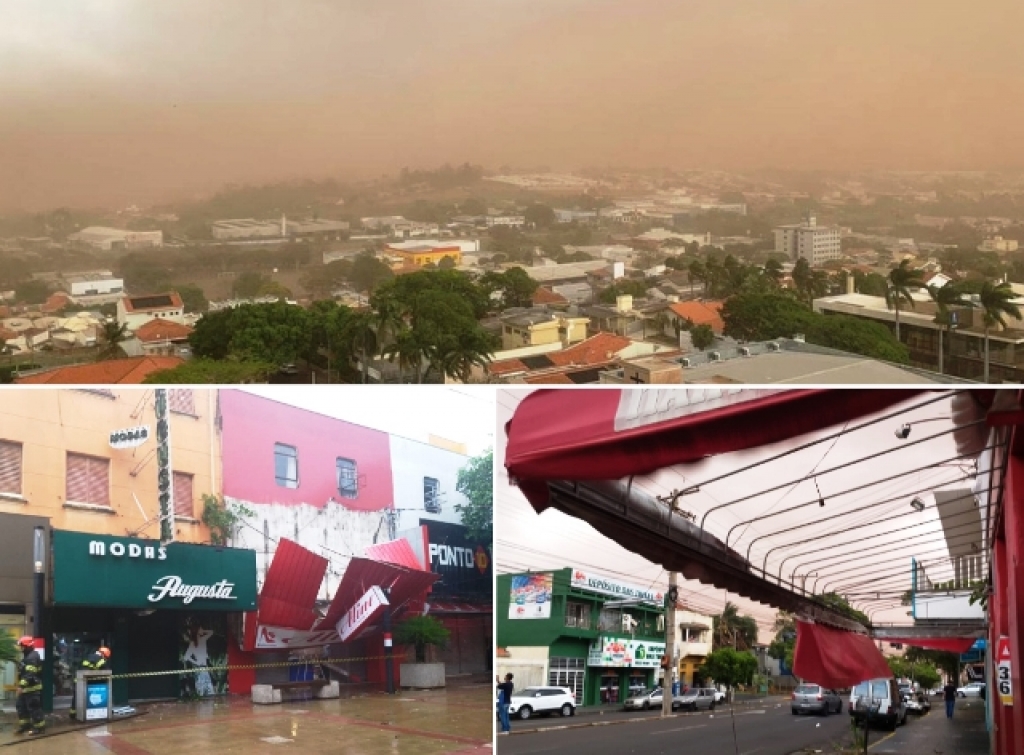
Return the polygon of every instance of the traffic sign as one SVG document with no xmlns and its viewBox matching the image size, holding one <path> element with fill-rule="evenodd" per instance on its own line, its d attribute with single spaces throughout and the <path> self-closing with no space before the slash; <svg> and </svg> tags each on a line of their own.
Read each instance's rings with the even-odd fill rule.
<svg viewBox="0 0 1024 755">
<path fill-rule="evenodd" d="M 1011 671 L 1011 658 L 1009 638 L 1005 636 L 1001 636 L 998 641 L 996 659 L 996 677 L 997 689 L 1000 701 L 1003 705 L 1012 706 L 1013 702 Z"/>
</svg>

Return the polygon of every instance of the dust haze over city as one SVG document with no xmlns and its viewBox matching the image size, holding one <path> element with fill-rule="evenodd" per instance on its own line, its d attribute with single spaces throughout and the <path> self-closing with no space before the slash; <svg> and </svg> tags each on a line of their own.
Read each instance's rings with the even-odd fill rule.
<svg viewBox="0 0 1024 755">
<path fill-rule="evenodd" d="M 600 346 L 617 357 L 582 366 L 611 373 L 625 369 L 622 353 L 671 359 L 801 334 L 805 343 L 840 351 L 829 364 L 787 358 L 781 372 L 672 375 L 676 382 L 796 380 L 833 367 L 848 382 L 916 380 L 920 368 L 946 379 L 1016 379 L 1013 350 L 991 349 L 979 316 L 961 318 L 947 348 L 920 344 L 900 306 L 936 324 L 950 304 L 928 299 L 926 285 L 937 272 L 977 296 L 983 282 L 1024 281 L 1024 259 L 1017 259 L 1024 155 L 1017 139 L 1023 54 L 1016 38 L 1024 7 L 1008 0 L 977 5 L 906 1 L 465 0 L 144 2 L 3 0 L 0 9 L 0 285 L 5 303 L 3 367 L 46 366 L 38 351 L 66 348 L 45 318 L 104 307 L 112 318 L 118 297 L 175 292 L 159 352 L 166 357 L 254 360 L 310 379 L 323 347 L 310 344 L 245 355 L 240 344 L 186 345 L 203 311 L 278 298 L 308 309 L 317 300 L 371 314 L 408 271 L 459 273 L 470 308 L 462 313 L 469 354 L 443 357 L 437 343 L 413 345 L 396 357 L 397 336 L 380 331 L 323 367 L 325 380 L 397 381 L 541 379 L 535 367 L 499 363 L 513 347 L 551 346 L 540 321 L 557 322 L 567 349 L 605 332 L 620 339 Z M 876 311 L 851 339 L 818 320 L 829 294 L 883 297 L 891 270 L 906 259 L 911 283 L 893 318 Z M 805 308 L 773 331 L 748 327 L 724 303 L 750 290 L 785 296 Z M 120 316 L 125 333 L 104 333 L 99 319 L 69 349 L 92 347 L 112 357 L 151 355 L 156 347 L 117 347 L 145 322 Z M 997 336 L 1010 340 L 1017 321 L 1012 312 Z"/>
</svg>

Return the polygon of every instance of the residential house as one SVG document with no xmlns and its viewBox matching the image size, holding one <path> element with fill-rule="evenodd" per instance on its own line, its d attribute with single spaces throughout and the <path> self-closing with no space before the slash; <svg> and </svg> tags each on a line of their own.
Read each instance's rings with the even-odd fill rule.
<svg viewBox="0 0 1024 755">
<path fill-rule="evenodd" d="M 129 331 L 134 331 L 146 323 L 157 318 L 184 325 L 184 305 L 178 293 L 173 291 L 166 293 L 137 296 L 124 296 L 117 302 L 117 322 L 125 325 Z"/>
<path fill-rule="evenodd" d="M 586 338 L 587 318 L 570 316 L 564 313 L 541 308 L 535 308 L 526 310 L 509 310 L 500 317 L 502 325 L 502 347 L 506 349 L 555 343 L 567 345 L 579 342 Z"/>
</svg>

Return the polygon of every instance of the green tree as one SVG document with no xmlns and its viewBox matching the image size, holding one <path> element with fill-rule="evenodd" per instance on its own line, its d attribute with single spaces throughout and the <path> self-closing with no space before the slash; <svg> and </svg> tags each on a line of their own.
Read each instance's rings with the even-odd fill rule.
<svg viewBox="0 0 1024 755">
<path fill-rule="evenodd" d="M 263 296 L 266 289 L 272 281 L 268 276 L 262 273 L 250 271 L 247 271 L 240 274 L 233 283 L 232 288 L 233 295 L 238 298 L 249 299 L 257 298 Z"/>
<path fill-rule="evenodd" d="M 725 684 L 731 691 L 735 686 L 750 684 L 757 667 L 757 661 L 754 655 L 748 651 L 737 651 L 730 647 L 724 647 L 713 651 L 705 657 L 701 670 L 703 677 L 713 679 L 716 684 Z"/>
<path fill-rule="evenodd" d="M 312 323 L 308 312 L 300 307 L 278 301 L 271 303 L 241 305 L 234 309 L 231 321 L 231 334 L 229 352 L 241 360 L 279 365 L 296 362 L 307 353 Z"/>
<path fill-rule="evenodd" d="M 235 309 L 224 309 L 218 311 L 205 313 L 197 322 L 192 332 L 189 336 L 189 341 L 192 352 L 197 356 L 214 360 L 223 360 L 229 355 L 232 333 L 232 321 Z"/>
<path fill-rule="evenodd" d="M 779 260 L 772 258 L 767 260 L 764 266 L 764 273 L 775 289 L 780 287 L 783 274 L 782 265 Z"/>
<path fill-rule="evenodd" d="M 693 346 L 701 351 L 708 348 L 714 343 L 715 335 L 710 325 L 706 324 L 700 324 L 695 326 L 690 330 Z"/>
<path fill-rule="evenodd" d="M 119 273 L 124 282 L 126 290 L 136 294 L 152 293 L 166 291 L 172 281 L 172 272 L 161 260 L 149 255 L 136 252 L 131 252 L 120 258 L 118 262 Z"/>
<path fill-rule="evenodd" d="M 446 256 L 441 259 L 438 264 L 438 269 L 445 270 L 450 270 L 455 269 L 456 265 L 454 259 L 450 256 Z"/>
<path fill-rule="evenodd" d="M 379 259 L 371 250 L 366 250 L 355 257 L 353 261 L 349 281 L 356 290 L 370 295 L 382 284 L 390 280 L 394 277 L 390 267 Z"/>
<path fill-rule="evenodd" d="M 505 309 L 516 307 L 530 307 L 532 303 L 532 298 L 539 284 L 531 278 L 523 268 L 517 266 L 502 272 L 493 272 L 485 274 L 480 281 L 481 286 L 490 293 L 499 291 L 501 295 L 500 308 Z"/>
<path fill-rule="evenodd" d="M 246 518 L 256 517 L 256 512 L 242 504 L 235 502 L 226 503 L 220 495 L 202 494 L 203 508 L 201 520 L 207 527 L 210 533 L 210 541 L 213 546 L 226 546 L 232 541 Z"/>
<path fill-rule="evenodd" d="M 895 311 L 895 332 L 897 341 L 900 341 L 900 307 L 902 301 L 914 308 L 915 304 L 910 292 L 910 288 L 920 288 L 924 286 L 921 271 L 910 267 L 910 260 L 904 258 L 899 265 L 890 271 L 886 296 L 887 307 Z"/>
<path fill-rule="evenodd" d="M 448 641 L 450 633 L 438 619 L 432 616 L 424 615 L 418 615 L 406 619 L 397 626 L 395 632 L 395 639 L 398 644 L 405 645 L 412 645 L 415 649 L 415 656 L 417 664 L 426 662 L 427 647 L 432 646 L 444 648 Z"/>
<path fill-rule="evenodd" d="M 806 258 L 800 257 L 796 262 L 791 275 L 799 298 L 806 298 L 810 301 L 813 297 L 812 290 L 812 271 L 809 263 Z"/>
<path fill-rule="evenodd" d="M 804 330 L 806 342 L 899 364 L 909 364 L 909 350 L 905 345 L 896 341 L 891 331 L 883 323 L 874 322 L 847 315 L 823 315 L 815 314 L 806 324 Z"/>
<path fill-rule="evenodd" d="M 999 326 L 1002 328 L 1006 326 L 1005 316 L 1009 315 L 1018 320 L 1022 319 L 1021 309 L 1013 302 L 1015 296 L 1009 283 L 1005 282 L 994 284 L 990 281 L 986 281 L 982 286 L 979 292 L 979 306 L 982 310 L 982 318 L 984 329 L 984 342 L 985 348 L 983 382 L 989 383 L 990 352 L 989 335 L 991 327 Z"/>
<path fill-rule="evenodd" d="M 121 357 L 123 354 L 119 344 L 125 340 L 127 336 L 127 325 L 119 323 L 115 320 L 105 320 L 102 325 L 100 336 L 103 346 L 99 356 L 99 360 L 107 360 Z"/>
<path fill-rule="evenodd" d="M 347 345 L 354 354 L 358 354 L 360 359 L 362 384 L 367 383 L 369 364 L 372 357 L 376 354 L 378 341 L 377 336 L 378 325 L 374 313 L 369 311 L 354 312 L 346 321 L 341 331 L 337 334 L 340 341 Z"/>
<path fill-rule="evenodd" d="M 40 280 L 28 280 L 18 284 L 15 288 L 15 301 L 24 304 L 35 305 L 44 303 L 50 295 L 51 290 L 48 284 Z"/>
<path fill-rule="evenodd" d="M 944 374 L 944 332 L 948 335 L 952 324 L 951 311 L 952 307 L 969 308 L 973 306 L 970 300 L 960 286 L 955 283 L 951 282 L 943 286 L 927 285 L 928 292 L 936 306 L 937 310 L 934 322 L 940 325 L 938 361 L 938 370 L 940 374 Z"/>
<path fill-rule="evenodd" d="M 177 367 L 152 373 L 145 378 L 143 382 L 149 384 L 242 384 L 265 383 L 271 373 L 276 370 L 277 366 L 263 363 L 234 360 L 216 360 L 201 358 L 196 358 L 183 363 Z"/>
<path fill-rule="evenodd" d="M 22 655 L 16 643 L 14 636 L 8 632 L 0 632 L 0 663 L 8 662 L 13 663 L 20 662 Z"/>
<path fill-rule="evenodd" d="M 535 203 L 526 208 L 524 215 L 525 222 L 539 229 L 551 228 L 556 222 L 556 218 L 554 210 L 549 206 L 539 203 Z"/>
<path fill-rule="evenodd" d="M 305 291 L 314 299 L 322 299 L 329 298 L 334 291 L 342 286 L 351 278 L 353 263 L 349 260 L 344 259 L 333 261 L 321 267 L 312 269 L 302 276 L 300 283 Z"/>
<path fill-rule="evenodd" d="M 688 269 L 691 295 L 694 293 L 693 281 L 698 281 L 706 286 L 707 272 L 705 265 L 699 258 L 690 262 Z"/>
<path fill-rule="evenodd" d="M 203 313 L 207 311 L 209 303 L 202 288 L 198 286 L 189 284 L 179 284 L 173 288 L 179 295 L 184 306 L 185 311 L 191 313 Z"/>
<path fill-rule="evenodd" d="M 462 523 L 467 529 L 467 534 L 471 539 L 485 541 L 490 552 L 493 535 L 493 450 L 488 450 L 485 454 L 473 458 L 458 472 L 456 490 L 467 498 L 468 504 L 456 504 L 455 509 L 459 513 Z"/>
<path fill-rule="evenodd" d="M 834 592 L 829 592 L 814 596 L 815 599 L 823 603 L 837 612 L 854 621 L 858 622 L 866 627 L 870 627 L 870 620 L 866 614 L 852 607 L 846 597 Z"/>
<path fill-rule="evenodd" d="M 756 622 L 752 617 L 739 615 L 737 606 L 728 601 L 721 614 L 712 616 L 712 629 L 713 645 L 717 648 L 727 647 L 741 649 L 751 649 L 757 641 L 758 631 Z"/>
<path fill-rule="evenodd" d="M 599 302 L 610 304 L 615 304 L 618 296 L 625 295 L 629 295 L 635 298 L 640 298 L 646 296 L 648 285 L 645 280 L 622 279 L 601 291 L 598 297 Z"/>
<path fill-rule="evenodd" d="M 744 294 L 731 297 L 725 301 L 721 311 L 725 335 L 744 341 L 759 341 L 782 337 L 790 338 L 797 333 L 804 333 L 815 316 L 796 301 L 791 295 L 780 294 Z"/>
</svg>

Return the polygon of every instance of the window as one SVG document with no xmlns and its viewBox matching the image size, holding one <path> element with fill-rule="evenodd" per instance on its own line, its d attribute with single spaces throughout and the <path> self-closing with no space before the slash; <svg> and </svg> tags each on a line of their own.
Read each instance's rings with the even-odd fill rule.
<svg viewBox="0 0 1024 755">
<path fill-rule="evenodd" d="M 294 489 L 298 487 L 298 466 L 297 449 L 292 446 L 276 443 L 274 448 L 275 458 L 275 478 L 278 486 Z"/>
<path fill-rule="evenodd" d="M 588 604 L 578 602 L 568 601 L 566 607 L 565 626 L 583 629 L 590 629 L 590 608 Z"/>
<path fill-rule="evenodd" d="M 353 459 L 337 458 L 336 463 L 336 476 L 337 488 L 340 495 L 346 498 L 353 499 L 358 498 L 358 481 L 356 463 Z"/>
<path fill-rule="evenodd" d="M 193 481 L 193 475 L 191 474 L 174 471 L 173 476 L 174 514 L 177 517 L 185 517 L 192 518 L 194 514 Z"/>
<path fill-rule="evenodd" d="M 22 444 L 10 441 L 0 441 L 0 493 L 20 495 L 22 487 Z"/>
<path fill-rule="evenodd" d="M 548 685 L 569 688 L 573 694 L 577 705 L 581 704 L 583 698 L 585 669 L 585 658 L 576 658 L 552 657 L 549 661 L 549 672 Z"/>
<path fill-rule="evenodd" d="M 109 482 L 109 460 L 80 454 L 67 453 L 66 486 L 66 502 L 83 503 L 99 506 L 110 507 Z"/>
<path fill-rule="evenodd" d="M 195 408 L 193 391 L 189 389 L 170 389 L 168 392 L 169 405 L 170 411 L 195 416 Z"/>
<path fill-rule="evenodd" d="M 437 514 L 441 513 L 440 492 L 439 480 L 432 478 L 424 477 L 424 507 L 427 512 Z"/>
</svg>

